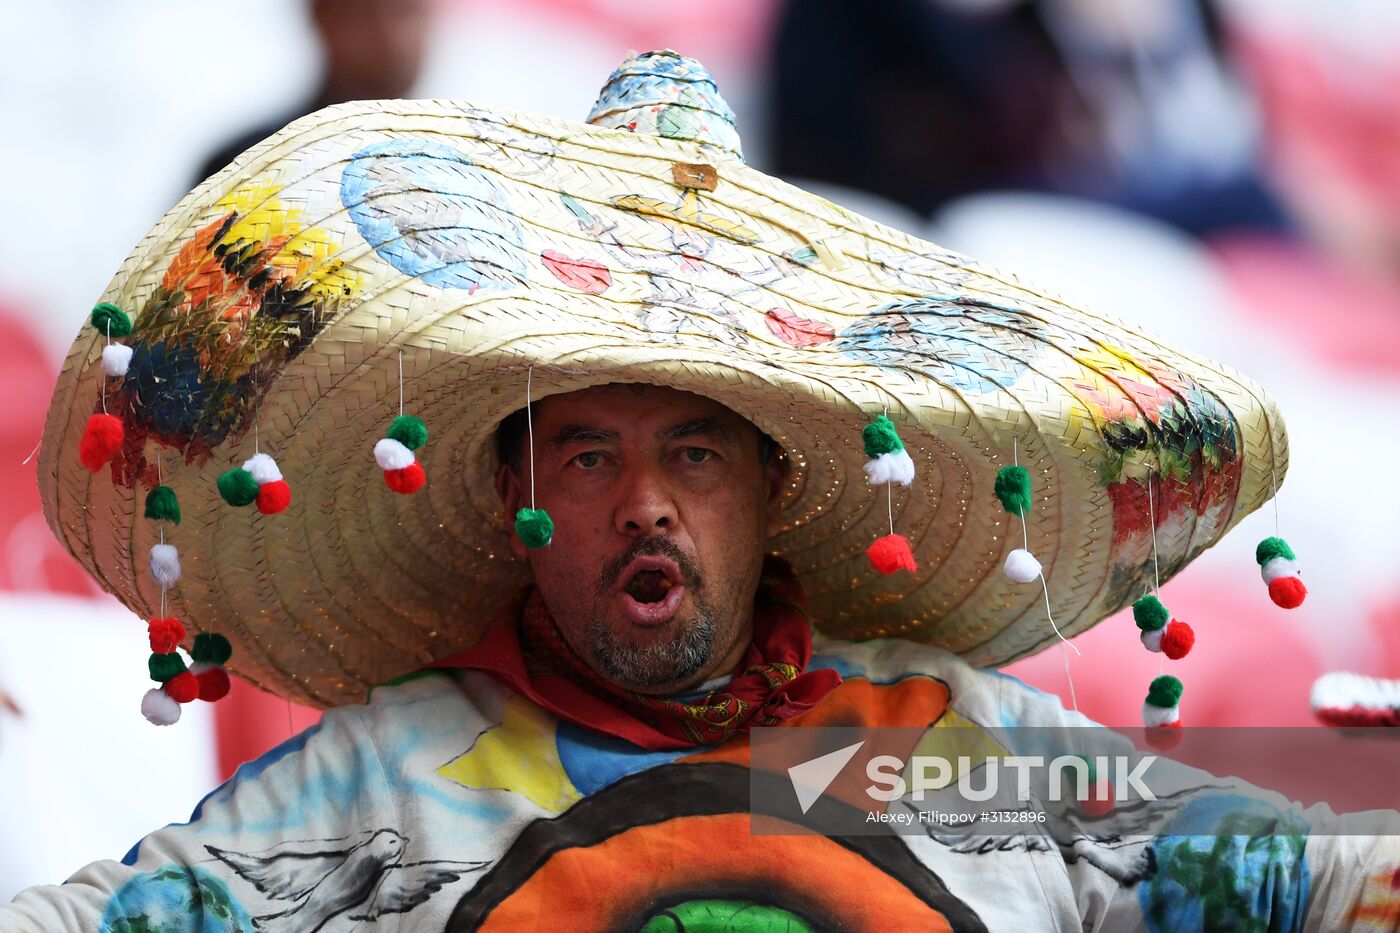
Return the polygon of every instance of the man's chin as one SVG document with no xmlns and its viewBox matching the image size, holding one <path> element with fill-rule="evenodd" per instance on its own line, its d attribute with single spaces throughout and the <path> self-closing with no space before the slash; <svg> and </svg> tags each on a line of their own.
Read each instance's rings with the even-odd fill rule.
<svg viewBox="0 0 1400 933">
<path fill-rule="evenodd" d="M 702 674 L 712 662 L 713 634 L 706 620 L 697 619 L 693 612 L 681 611 L 662 622 L 653 624 L 638 624 L 624 613 L 608 612 L 590 634 L 591 666 L 612 683 L 627 689 L 650 694 L 664 694 L 678 691 L 703 680 Z"/>
</svg>

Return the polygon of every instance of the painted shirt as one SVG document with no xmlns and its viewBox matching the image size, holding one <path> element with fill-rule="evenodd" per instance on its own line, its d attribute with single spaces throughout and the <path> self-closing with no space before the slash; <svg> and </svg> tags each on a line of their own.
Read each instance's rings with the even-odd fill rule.
<svg viewBox="0 0 1400 933">
<path fill-rule="evenodd" d="M 1280 799 L 1271 819 L 1291 821 L 1297 830 L 1264 836 L 1166 834 L 1138 837 L 935 834 L 829 838 L 817 835 L 758 836 L 750 832 L 747 735 L 713 747 L 652 753 L 562 722 L 476 671 L 435 672 L 375 690 L 367 704 L 330 710 L 319 724 L 246 765 L 200 803 L 188 822 L 154 831 L 118 861 L 93 862 L 60 886 L 30 888 L 0 910 L 2 931 L 204 931 L 642 930 L 647 931 L 899 930 L 1319 930 L 1400 928 L 1400 838 L 1320 834 L 1334 815 L 1320 808 L 1300 809 Z M 845 682 L 791 727 L 861 724 L 973 729 L 976 737 L 1013 725 L 1088 725 L 1050 697 L 996 672 L 976 670 L 945 652 L 893 639 L 853 644 L 818 638 L 813 665 L 837 668 Z M 1232 805 L 1203 788 L 1184 797 L 1185 826 L 1231 817 Z"/>
</svg>

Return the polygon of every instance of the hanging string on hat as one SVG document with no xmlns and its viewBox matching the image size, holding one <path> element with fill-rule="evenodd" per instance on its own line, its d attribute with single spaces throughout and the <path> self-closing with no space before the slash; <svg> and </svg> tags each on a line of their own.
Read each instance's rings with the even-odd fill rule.
<svg viewBox="0 0 1400 933">
<path fill-rule="evenodd" d="M 115 458 L 125 441 L 125 428 L 121 419 L 109 413 L 106 398 L 106 382 L 108 378 L 120 378 L 126 375 L 133 352 L 131 347 L 113 342 L 113 338 L 128 336 L 132 331 L 130 317 L 123 311 L 111 303 L 102 303 L 93 308 L 90 320 L 93 326 L 105 336 L 106 343 L 101 354 L 102 366 L 105 376 L 100 387 L 101 412 L 90 415 L 79 443 L 79 462 L 95 474 Z"/>
<path fill-rule="evenodd" d="M 1157 464 L 1151 464 L 1146 479 L 1154 577 L 1152 590 L 1134 602 L 1132 608 L 1134 620 L 1140 631 L 1140 639 L 1147 650 L 1163 655 L 1158 676 L 1165 670 L 1165 659 L 1178 660 L 1189 654 L 1195 642 L 1195 632 L 1189 624 L 1174 618 L 1160 600 L 1160 563 L 1155 514 L 1155 500 L 1160 484 L 1153 482 L 1159 470 Z"/>
<path fill-rule="evenodd" d="M 1255 557 L 1272 601 L 1281 608 L 1292 609 L 1301 605 L 1306 597 L 1307 590 L 1301 579 L 1301 572 L 1296 556 L 1286 541 L 1279 536 L 1279 526 L 1278 483 L 1276 469 L 1276 458 L 1273 451 L 1272 428 L 1270 425 L 1270 473 L 1274 494 L 1273 498 L 1275 523 L 1275 534 L 1257 544 Z"/>
<path fill-rule="evenodd" d="M 553 521 L 546 511 L 537 508 L 535 476 L 535 463 L 532 406 L 532 387 L 533 365 L 527 371 L 526 399 L 525 410 L 527 425 L 527 451 L 529 463 L 530 506 L 519 508 L 515 518 L 515 532 L 528 549 L 537 549 L 545 547 L 551 543 L 555 528 Z"/>
<path fill-rule="evenodd" d="M 404 413 L 403 349 L 398 351 L 398 374 L 399 414 L 392 422 L 384 437 L 376 443 L 373 452 L 377 464 L 382 471 L 385 484 L 394 492 L 407 495 L 415 493 L 426 484 L 426 474 L 415 452 L 428 441 L 429 432 L 422 419 Z"/>
<path fill-rule="evenodd" d="M 222 635 L 206 632 L 195 637 L 190 653 L 193 663 L 188 666 L 178 650 L 187 635 L 181 621 L 168 615 L 169 591 L 180 579 L 181 569 L 177 548 L 166 542 L 166 524 L 179 525 L 181 518 L 179 503 L 173 489 L 164 482 L 162 457 L 157 446 L 155 457 L 157 485 L 147 496 L 144 517 L 158 522 L 159 542 L 151 548 L 150 570 L 160 586 L 160 615 L 148 620 L 148 636 L 151 652 L 148 662 L 149 675 L 161 686 L 149 689 L 141 702 L 142 713 L 155 725 L 169 725 L 179 721 L 182 705 L 198 699 L 214 703 L 228 694 L 231 684 L 225 667 L 232 651 L 230 643 Z"/>
<path fill-rule="evenodd" d="M 883 406 L 883 413 L 864 427 L 862 434 L 864 450 L 868 458 L 864 468 L 870 485 L 886 485 L 889 534 L 876 539 L 867 549 L 867 556 L 872 566 L 881 574 L 888 575 L 903 570 L 913 573 L 918 570 L 911 543 L 906 537 L 895 532 L 893 510 L 893 487 L 895 483 L 910 486 L 916 473 L 912 459 L 905 448 L 892 421 L 888 417 L 888 405 Z"/>
<path fill-rule="evenodd" d="M 1033 499 L 1028 471 L 1019 465 L 1018 438 L 1013 436 L 1013 465 L 999 470 L 994 489 L 1005 510 L 1020 518 L 1023 535 L 1023 548 L 1009 552 L 1003 568 L 1006 576 L 1017 583 L 1041 582 L 1047 617 L 1053 630 L 1059 641 L 1073 710 L 1078 713 L 1077 696 L 1072 675 L 1069 651 L 1073 650 L 1076 656 L 1082 656 L 1080 649 L 1065 637 L 1054 620 L 1048 589 L 1040 562 L 1029 551 L 1026 512 L 1033 508 Z"/>
<path fill-rule="evenodd" d="M 260 450 L 260 406 L 255 406 L 252 413 L 252 428 L 254 436 L 254 454 L 239 467 L 232 468 L 218 478 L 217 485 L 221 496 L 230 506 L 241 507 L 256 503 L 257 510 L 263 515 L 273 515 L 284 511 L 289 507 L 292 497 L 291 489 L 274 458 Z M 257 366 L 254 362 L 251 371 L 252 392 L 258 392 Z"/>
<path fill-rule="evenodd" d="M 1147 480 L 1148 484 L 1147 492 L 1148 497 L 1154 576 L 1154 592 L 1160 591 L 1160 582 L 1158 544 L 1155 529 L 1155 511 L 1153 481 L 1155 472 L 1154 468 L 1149 468 Z M 1159 659 L 1159 676 L 1165 673 L 1165 664 L 1166 656 L 1162 655 Z"/>
<path fill-rule="evenodd" d="M 1162 750 L 1171 747 L 1176 738 L 1164 737 L 1163 730 L 1180 726 L 1180 699 L 1184 690 L 1182 682 L 1176 677 L 1165 673 L 1165 659 L 1178 660 L 1188 654 L 1195 642 L 1195 634 L 1190 625 L 1172 617 L 1157 595 L 1160 591 L 1160 556 L 1156 533 L 1155 500 L 1159 484 L 1154 481 L 1159 471 L 1159 463 L 1149 464 L 1146 480 L 1153 563 L 1153 590 L 1134 602 L 1132 608 L 1134 620 L 1140 631 L 1140 640 L 1147 649 L 1160 654 L 1158 675 L 1151 681 L 1142 709 L 1142 721 L 1148 729 L 1147 741 Z"/>
</svg>

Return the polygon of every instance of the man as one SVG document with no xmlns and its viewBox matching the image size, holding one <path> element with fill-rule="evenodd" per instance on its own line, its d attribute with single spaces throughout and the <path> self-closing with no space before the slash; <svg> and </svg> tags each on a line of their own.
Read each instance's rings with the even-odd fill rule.
<svg viewBox="0 0 1400 933">
<path fill-rule="evenodd" d="M 590 126 L 437 104 L 366 105 L 298 123 L 230 178 L 192 193 L 123 267 L 60 378 L 41 455 L 50 524 L 85 566 L 149 619 L 149 719 L 172 724 L 182 703 L 216 698 L 223 666 L 283 695 L 332 706 L 319 725 L 244 767 L 180 824 L 0 910 L 0 929 L 346 930 L 391 923 L 402 929 L 1125 929 L 1342 927 L 1354 916 L 1379 916 L 1400 854 L 1383 839 L 1324 835 L 1333 817 L 1274 798 L 1238 803 L 1189 771 L 1160 823 L 1123 826 L 1097 806 L 1047 833 L 896 832 L 907 797 L 880 804 L 864 790 L 887 736 L 913 735 L 901 752 L 946 742 L 993 756 L 1020 755 L 1008 728 L 1085 725 L 1050 698 L 921 640 L 991 663 L 1056 642 L 1046 603 L 1073 634 L 1142 594 L 1159 538 L 1164 566 L 1179 565 L 1272 493 L 1282 435 L 1271 403 L 1253 386 L 1115 324 L 1082 315 L 743 167 L 728 110 L 699 64 L 665 51 L 633 57 L 608 81 Z M 762 756 L 769 737 L 799 746 L 826 726 L 872 729 L 819 791 Z M 999 573 L 1013 537 L 1047 561 L 1034 590 Z M 1170 471 L 1162 516 L 1151 503 L 1144 451 Z M 1024 463 L 1038 485 L 1002 489 Z M 813 638 L 813 625 L 868 641 Z"/>
</svg>

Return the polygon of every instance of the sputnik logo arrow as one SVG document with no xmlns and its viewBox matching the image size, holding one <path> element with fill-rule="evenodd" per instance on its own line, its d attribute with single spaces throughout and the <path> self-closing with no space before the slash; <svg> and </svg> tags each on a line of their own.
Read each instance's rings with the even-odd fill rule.
<svg viewBox="0 0 1400 933">
<path fill-rule="evenodd" d="M 864 743 L 864 739 L 854 744 L 788 768 L 788 773 L 803 814 L 807 813 L 810 808 L 825 791 Z"/>
</svg>

